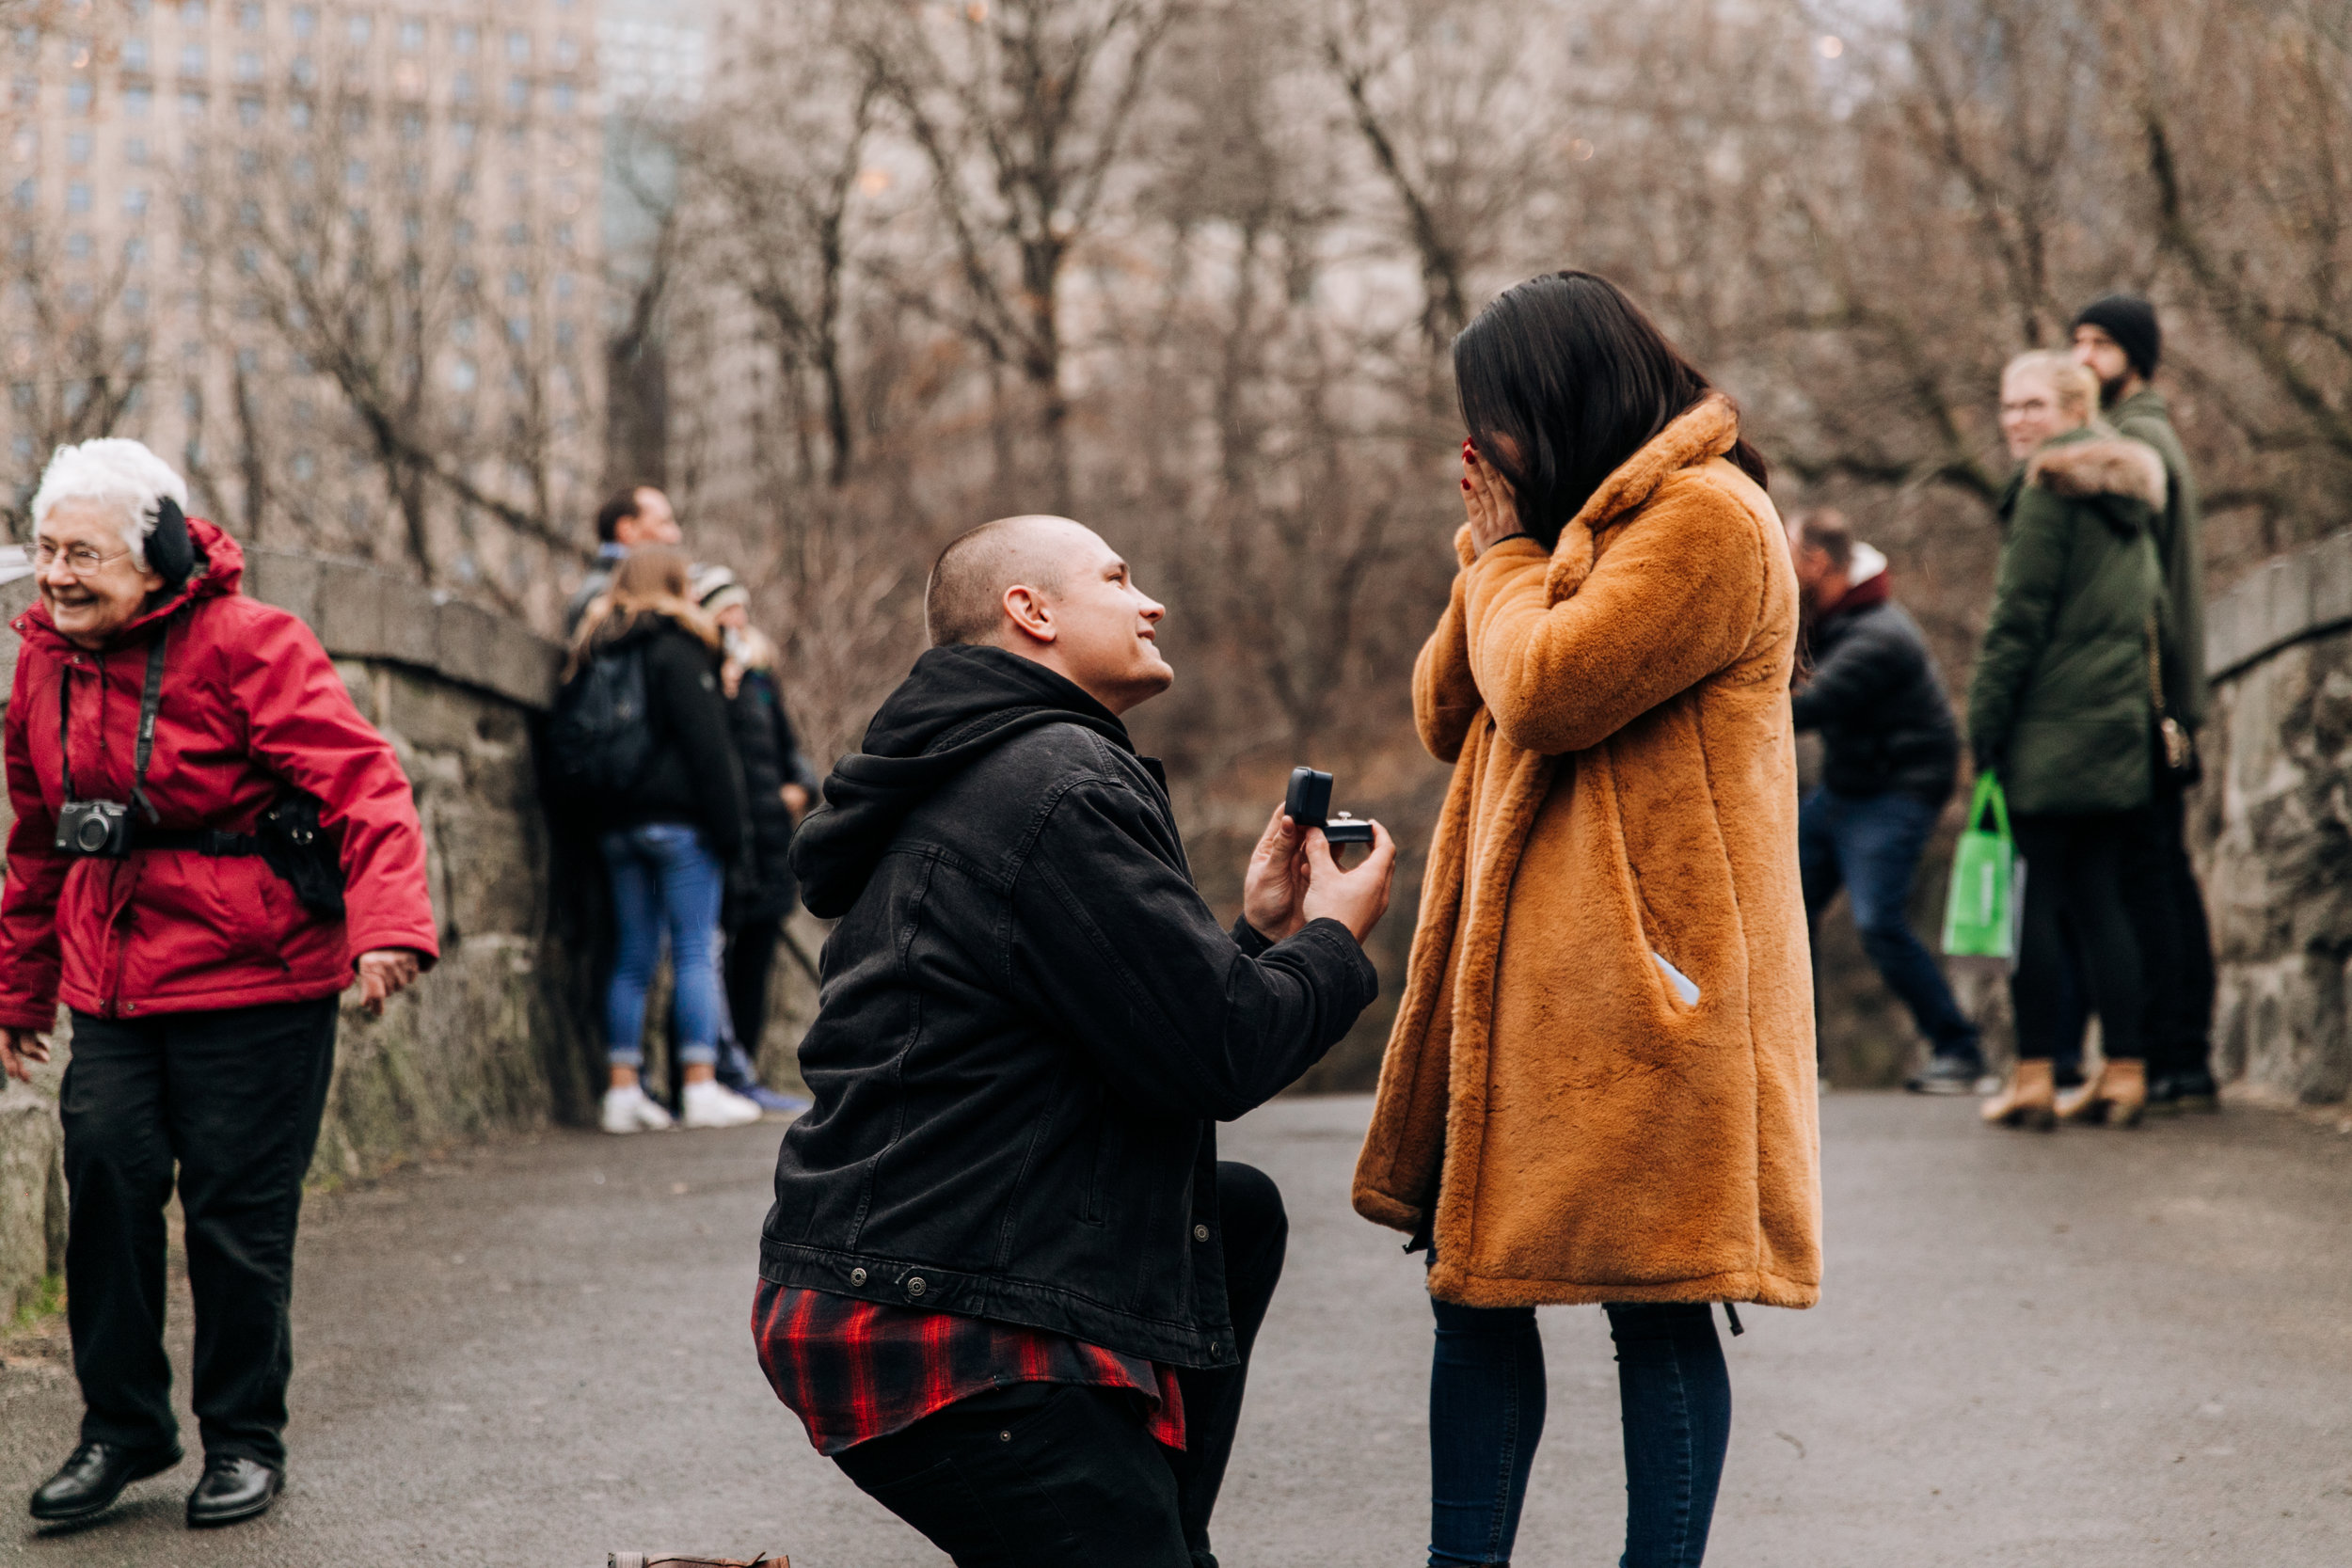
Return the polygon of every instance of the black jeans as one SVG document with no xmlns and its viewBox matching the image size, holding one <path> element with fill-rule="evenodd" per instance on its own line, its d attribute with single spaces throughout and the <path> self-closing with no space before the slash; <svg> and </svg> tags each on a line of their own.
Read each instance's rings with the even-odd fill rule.
<svg viewBox="0 0 2352 1568">
<path fill-rule="evenodd" d="M 2145 809 L 2132 812 L 2017 815 L 2013 819 L 2016 845 L 2026 863 L 2021 956 L 2011 985 L 2021 1058 L 2048 1060 L 2059 1054 L 2068 1024 L 2068 937 L 2070 930 L 2080 960 L 2080 977 L 2102 1024 L 2104 1054 L 2110 1059 L 2143 1059 L 2144 961 L 2126 891 L 2135 860 L 2145 854 L 2153 825 Z"/>
<path fill-rule="evenodd" d="M 2210 1072 L 2210 1037 L 2216 992 L 2216 969 L 2208 918 L 2185 843 L 2185 802 L 2184 787 L 2159 769 L 2143 866 L 2134 900 L 2144 958 L 2148 1003 L 2144 1020 L 2147 1069 L 2152 1078 Z"/>
<path fill-rule="evenodd" d="M 291 1267 L 303 1181 L 315 1146 L 329 1081 L 339 998 L 117 1021 L 77 1013 L 60 1102 L 69 1197 L 68 1311 L 74 1364 L 86 1405 L 82 1439 L 147 1448 L 176 1436 L 163 1333 L 166 1314 L 166 1209 L 177 1166 L 195 1321 L 192 1400 L 206 1451 L 282 1466 L 291 1355 L 289 1315 Z"/>
<path fill-rule="evenodd" d="M 741 921 L 728 929 L 723 963 L 725 996 L 736 1038 L 756 1068 L 766 1022 L 769 991 L 783 925 L 782 917 Z"/>
<path fill-rule="evenodd" d="M 1529 1474 L 1546 1415 L 1546 1380 L 1540 1335 L 1533 1307 L 1476 1308 L 1432 1299 L 1436 1328 L 1430 1395 L 1432 1514 L 1429 1568 L 1460 1568 L 1510 1562 Z M 1605 1307 L 1616 1353 L 1628 1496 L 1627 1536 L 1621 1568 L 1695 1568 L 1703 1560 L 1728 1443 L 1732 1392 L 1710 1307 L 1705 1304 L 1613 1304 Z"/>
<path fill-rule="evenodd" d="M 1145 1433 L 1139 1401 L 1126 1390 L 1044 1384 L 1015 1385 L 961 1401 L 896 1433 L 858 1445 L 834 1457 L 852 1481 L 930 1539 L 961 1568 L 1214 1568 L 1207 1529 L 1233 1443 L 1252 1346 L 1283 1266 L 1288 1220 L 1272 1180 L 1251 1166 L 1221 1161 L 1217 1172 L 1229 1303 L 1241 1364 L 1222 1370 L 1180 1370 L 1186 1444 L 1181 1452 L 1164 1449 Z"/>
</svg>

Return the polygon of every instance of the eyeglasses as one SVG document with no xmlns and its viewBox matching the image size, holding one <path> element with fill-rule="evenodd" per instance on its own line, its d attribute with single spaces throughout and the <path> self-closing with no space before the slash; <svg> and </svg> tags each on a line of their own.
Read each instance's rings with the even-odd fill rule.
<svg viewBox="0 0 2352 1568">
<path fill-rule="evenodd" d="M 88 544 L 75 544 L 61 549 L 51 540 L 37 541 L 32 553 L 34 561 L 39 567 L 45 569 L 55 564 L 61 555 L 70 571 L 78 576 L 87 575 L 131 553 L 128 547 L 103 554 Z"/>
</svg>

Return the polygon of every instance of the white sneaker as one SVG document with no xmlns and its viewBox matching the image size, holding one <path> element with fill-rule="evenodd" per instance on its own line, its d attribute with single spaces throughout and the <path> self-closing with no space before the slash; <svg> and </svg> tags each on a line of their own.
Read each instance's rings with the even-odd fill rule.
<svg viewBox="0 0 2352 1568">
<path fill-rule="evenodd" d="M 658 1103 L 645 1094 L 641 1085 L 633 1085 L 627 1087 L 609 1087 L 602 1101 L 601 1128 L 607 1133 L 625 1134 L 650 1130 L 666 1130 L 674 1125 L 672 1117 Z"/>
<path fill-rule="evenodd" d="M 739 1126 L 760 1120 L 764 1114 L 757 1103 L 714 1081 L 688 1083 L 684 1087 L 682 1125 L 689 1128 L 716 1128 Z"/>
</svg>

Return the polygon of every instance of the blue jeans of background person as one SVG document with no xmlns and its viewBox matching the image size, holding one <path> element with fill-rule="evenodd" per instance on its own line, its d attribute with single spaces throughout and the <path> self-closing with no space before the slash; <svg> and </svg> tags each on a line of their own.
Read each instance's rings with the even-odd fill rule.
<svg viewBox="0 0 2352 1568">
<path fill-rule="evenodd" d="M 1431 1386 L 1432 1530 L 1429 1568 L 1508 1563 L 1547 1405 L 1541 1340 L 1533 1308 L 1474 1308 L 1432 1299 L 1437 1327 Z M 1606 1307 L 1618 1363 L 1629 1506 L 1624 1568 L 1696 1568 L 1702 1561 L 1728 1442 L 1732 1395 L 1709 1306 L 1703 1304 L 1613 1304 Z"/>
<path fill-rule="evenodd" d="M 610 1063 L 641 1069 L 646 999 L 667 938 L 672 959 L 679 1060 L 690 1065 L 715 1063 L 718 1042 L 729 1033 L 718 960 L 723 871 L 693 827 L 657 822 L 605 834 L 598 842 L 609 874 L 616 928 L 614 965 L 605 1002 Z"/>
<path fill-rule="evenodd" d="M 1842 885 L 1847 893 L 1863 947 L 1885 983 L 1904 1004 L 1936 1054 L 1973 1061 L 1979 1056 L 1979 1030 L 1959 1009 L 1938 963 L 1912 929 L 1907 910 L 1919 861 L 1942 808 L 1919 797 L 1899 792 L 1864 796 L 1838 794 L 1823 787 L 1804 801 L 1800 816 L 1800 866 L 1808 923 L 1813 928 Z"/>
</svg>

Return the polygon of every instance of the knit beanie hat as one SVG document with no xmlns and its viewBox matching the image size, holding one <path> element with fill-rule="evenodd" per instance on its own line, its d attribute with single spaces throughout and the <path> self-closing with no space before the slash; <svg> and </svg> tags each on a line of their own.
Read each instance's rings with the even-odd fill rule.
<svg viewBox="0 0 2352 1568">
<path fill-rule="evenodd" d="M 2076 315 L 2070 329 L 2089 325 L 2102 329 L 2123 350 L 2131 366 L 2144 378 L 2153 377 L 2160 358 L 2161 336 L 2154 309 L 2148 301 L 2137 295 L 2117 293 L 2094 300 Z"/>
<path fill-rule="evenodd" d="M 700 568 L 693 575 L 691 591 L 699 607 L 707 614 L 714 616 L 736 605 L 748 605 L 751 597 L 748 590 L 729 568 L 713 565 Z"/>
</svg>

